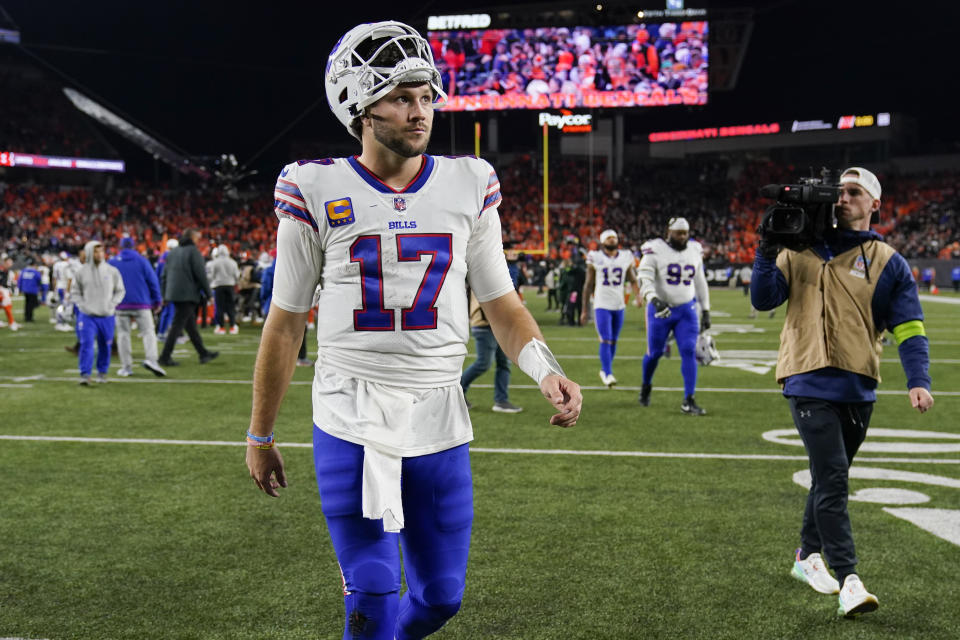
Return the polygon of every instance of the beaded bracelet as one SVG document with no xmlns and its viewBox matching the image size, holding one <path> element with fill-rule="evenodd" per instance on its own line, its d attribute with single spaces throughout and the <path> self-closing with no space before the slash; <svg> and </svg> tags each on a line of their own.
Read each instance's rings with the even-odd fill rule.
<svg viewBox="0 0 960 640">
<path fill-rule="evenodd" d="M 257 436 L 248 431 L 246 433 L 246 440 L 249 445 L 259 449 L 267 450 L 273 448 L 275 444 L 274 435 L 273 431 L 269 436 Z"/>
</svg>

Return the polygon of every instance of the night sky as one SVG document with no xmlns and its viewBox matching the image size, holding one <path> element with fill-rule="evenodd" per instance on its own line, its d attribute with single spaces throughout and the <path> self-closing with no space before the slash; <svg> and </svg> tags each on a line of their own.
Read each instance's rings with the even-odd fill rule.
<svg viewBox="0 0 960 640">
<path fill-rule="evenodd" d="M 284 161 L 291 136 L 347 141 L 347 134 L 330 113 L 323 95 L 322 73 L 329 50 L 342 33 L 361 22 L 392 18 L 422 25 L 427 15 L 460 13 L 490 5 L 474 2 L 196 2 L 138 1 L 46 2 L 39 0 L 0 0 L 1 4 L 21 29 L 24 46 L 73 78 L 79 85 L 157 135 L 192 154 L 235 153 L 244 163 L 319 99 L 305 119 L 254 163 L 267 172 Z M 942 2 L 908 5 L 918 12 L 875 10 L 887 3 L 784 0 L 769 2 L 711 2 L 712 7 L 754 7 L 754 29 L 735 91 L 713 94 L 709 106 L 697 108 L 674 107 L 628 116 L 627 135 L 665 129 L 830 117 L 844 113 L 895 112 L 917 117 L 921 143 L 929 150 L 960 152 L 956 96 L 960 3 Z M 662 8 L 663 2 L 643 2 L 649 8 Z"/>
</svg>

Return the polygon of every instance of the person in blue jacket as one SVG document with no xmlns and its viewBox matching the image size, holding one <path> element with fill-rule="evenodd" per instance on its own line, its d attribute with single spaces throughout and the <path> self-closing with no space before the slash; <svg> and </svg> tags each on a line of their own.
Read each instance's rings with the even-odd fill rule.
<svg viewBox="0 0 960 640">
<path fill-rule="evenodd" d="M 17 283 L 17 287 L 24 296 L 25 300 L 24 317 L 24 322 L 34 322 L 33 314 L 39 303 L 42 284 L 41 282 L 42 278 L 41 272 L 33 266 L 34 262 L 33 258 L 27 258 L 27 264 L 20 272 Z"/>
<path fill-rule="evenodd" d="M 117 322 L 116 327 L 116 339 L 121 365 L 118 375 L 124 378 L 133 374 L 132 364 L 131 331 L 132 322 L 136 321 L 143 343 L 145 355 L 142 365 L 157 376 L 165 376 L 166 372 L 158 363 L 158 349 L 154 323 L 153 311 L 160 308 L 162 300 L 158 279 L 150 262 L 135 250 L 133 237 L 121 238 L 119 254 L 107 262 L 119 270 L 125 287 L 125 296 L 116 309 Z"/>
<path fill-rule="evenodd" d="M 791 574 L 820 593 L 839 594 L 839 615 L 851 616 L 876 610 L 879 600 L 864 587 L 856 569 L 858 563 L 847 507 L 849 466 L 865 437 L 876 399 L 883 331 L 891 331 L 897 343 L 911 406 L 923 414 L 935 403 L 930 392 L 929 351 L 917 289 L 906 260 L 869 227 L 878 220 L 881 192 L 879 180 L 867 169 L 852 166 L 841 174 L 841 194 L 834 209 L 838 228 L 826 231 L 824 239 L 802 250 L 781 249 L 762 230 L 750 287 L 753 307 L 766 311 L 788 302 L 776 373 L 809 458 L 811 481 L 800 533 L 801 546 L 796 550 Z M 837 576 L 834 580 L 823 561 L 821 551 Z"/>
<path fill-rule="evenodd" d="M 157 324 L 157 330 L 158 338 L 164 339 L 172 323 L 175 309 L 173 303 L 167 302 L 162 305 Z M 170 251 L 178 247 L 179 243 L 177 239 L 171 238 L 166 243 L 167 250 L 159 258 L 155 269 L 158 282 L 163 282 L 162 276 L 166 265 L 166 261 Z"/>
<path fill-rule="evenodd" d="M 273 292 L 273 283 L 276 266 L 276 249 L 272 249 L 269 254 L 272 260 L 269 266 L 264 269 L 261 274 L 260 302 L 262 315 L 265 319 L 269 311 Z"/>
</svg>

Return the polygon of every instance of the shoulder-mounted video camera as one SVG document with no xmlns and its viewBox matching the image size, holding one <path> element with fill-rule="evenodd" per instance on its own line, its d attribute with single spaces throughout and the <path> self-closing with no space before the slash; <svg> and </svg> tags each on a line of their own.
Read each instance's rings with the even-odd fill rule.
<svg viewBox="0 0 960 640">
<path fill-rule="evenodd" d="M 837 220 L 834 209 L 841 192 L 839 171 L 823 168 L 820 177 L 799 178 L 798 184 L 769 184 L 761 189 L 761 197 L 777 200 L 764 213 L 758 231 L 767 243 L 779 245 L 795 250 L 801 250 L 824 239 L 825 232 L 836 228 Z"/>
</svg>

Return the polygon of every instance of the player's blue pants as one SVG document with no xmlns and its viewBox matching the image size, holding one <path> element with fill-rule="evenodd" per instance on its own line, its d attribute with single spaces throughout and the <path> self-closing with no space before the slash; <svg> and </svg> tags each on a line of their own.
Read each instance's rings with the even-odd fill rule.
<svg viewBox="0 0 960 640">
<path fill-rule="evenodd" d="M 314 426 L 314 458 L 322 508 L 343 577 L 346 613 L 344 640 L 411 640 L 423 638 L 437 630 L 459 610 L 464 589 L 473 513 L 472 484 L 468 444 L 438 453 L 402 459 L 402 502 L 405 526 L 400 533 L 384 533 L 382 520 L 364 519 L 361 506 L 363 447 L 331 436 Z M 401 548 L 408 591 L 398 598 L 401 582 Z"/>
<path fill-rule="evenodd" d="M 652 384 L 652 379 L 659 360 L 663 353 L 669 333 L 673 331 L 681 357 L 681 371 L 684 383 L 685 396 L 694 395 L 697 381 L 697 363 L 695 357 L 696 343 L 699 332 L 699 321 L 695 300 L 683 305 L 671 308 L 671 315 L 667 318 L 655 318 L 655 307 L 649 303 L 647 307 L 647 351 L 643 359 L 643 371 L 642 380 L 643 384 Z"/>
<path fill-rule="evenodd" d="M 80 342 L 79 353 L 79 368 L 81 376 L 89 376 L 92 371 L 94 356 L 94 341 L 97 346 L 97 372 L 106 374 L 109 368 L 111 356 L 111 344 L 114 338 L 115 316 L 91 316 L 78 311 L 76 328 Z"/>
<path fill-rule="evenodd" d="M 159 316 L 157 330 L 158 335 L 165 335 L 169 329 L 172 323 L 175 312 L 174 305 L 168 302 L 163 307 Z"/>
<path fill-rule="evenodd" d="M 595 326 L 600 339 L 599 354 L 602 371 L 607 375 L 612 375 L 612 364 L 615 354 L 617 341 L 623 325 L 625 309 L 615 310 L 595 308 Z"/>
</svg>

